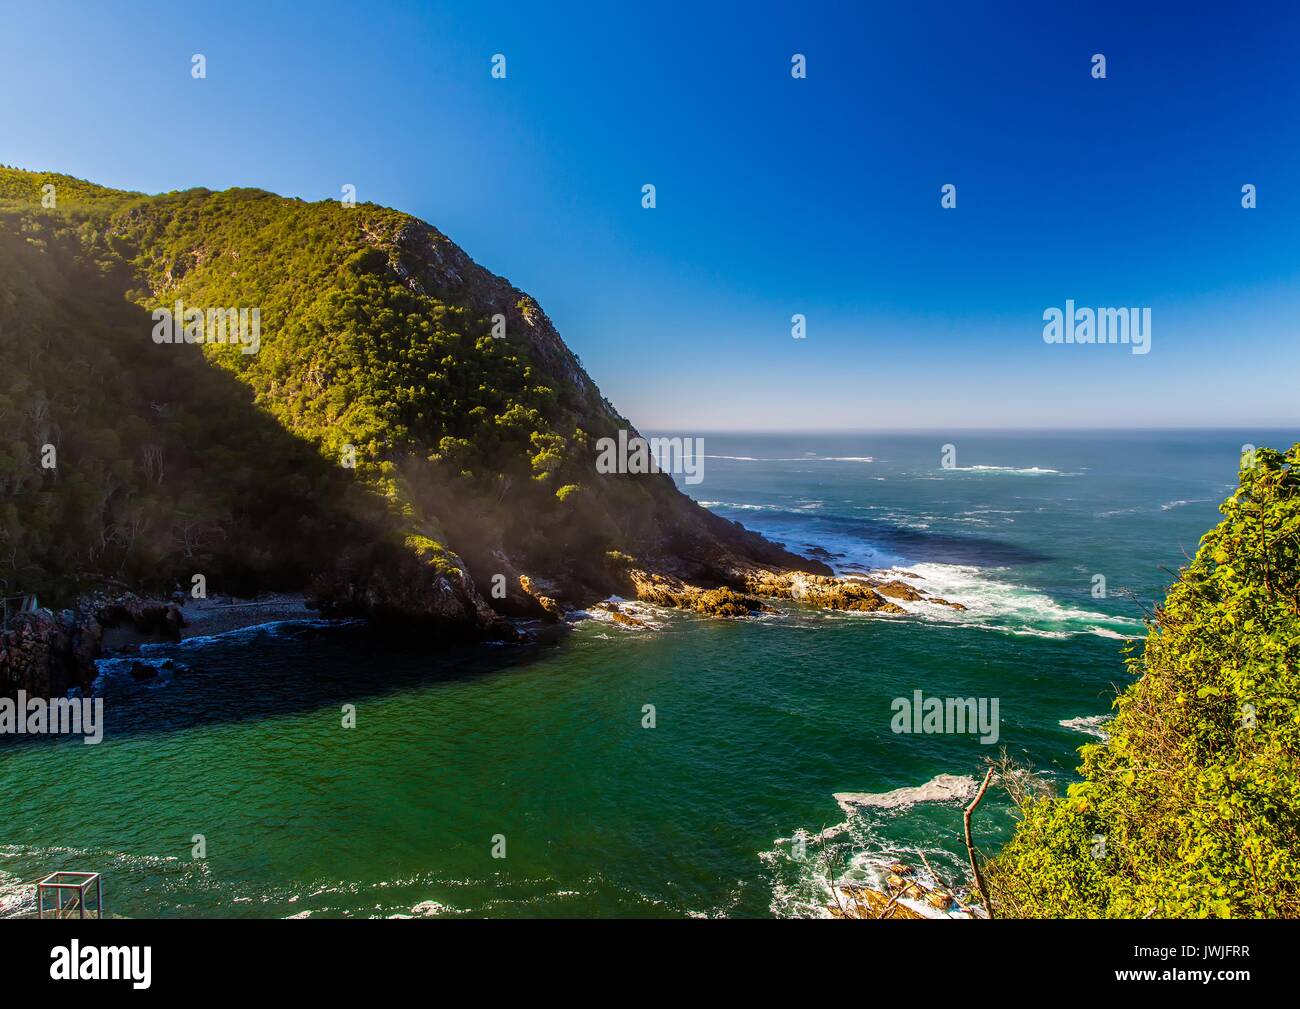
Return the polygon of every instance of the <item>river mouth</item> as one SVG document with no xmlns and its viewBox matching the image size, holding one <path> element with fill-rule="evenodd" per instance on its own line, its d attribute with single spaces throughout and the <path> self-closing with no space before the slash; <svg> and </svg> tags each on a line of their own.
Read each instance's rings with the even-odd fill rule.
<svg viewBox="0 0 1300 1009">
<path fill-rule="evenodd" d="M 758 917 L 827 915 L 826 865 L 846 880 L 869 882 L 893 860 L 929 866 L 955 884 L 963 875 L 961 803 L 926 788 L 941 775 L 978 776 L 987 756 L 1004 745 L 1059 788 L 1073 779 L 1078 746 L 1094 741 L 1123 675 L 1122 638 L 1142 633 L 1141 612 L 1128 598 L 1093 598 L 1093 572 L 1154 599 L 1182 553 L 1215 519 L 1212 503 L 1161 508 L 1162 502 L 1212 500 L 1226 482 L 1234 446 L 1153 443 L 1150 456 L 1106 470 L 1104 447 L 1075 439 L 993 440 L 985 452 L 998 465 L 1086 474 L 1070 477 L 1011 472 L 935 475 L 929 439 L 904 437 L 865 444 L 830 440 L 818 454 L 856 461 L 760 463 L 711 459 L 707 501 L 752 505 L 734 517 L 775 537 L 822 546 L 840 565 L 892 563 L 898 576 L 969 607 L 964 612 L 933 606 L 896 616 L 806 610 L 784 601 L 758 619 L 718 620 L 641 606 L 636 627 L 596 617 L 574 623 L 553 643 L 440 646 L 359 623 L 295 619 L 153 645 L 101 663 L 104 742 L 41 738 L 0 744 L 5 816 L 0 831 L 0 915 L 30 911 L 29 881 L 57 868 L 103 872 L 110 913 L 133 917 Z M 996 747 L 969 733 L 893 732 L 894 703 L 921 689 L 927 697 L 999 699 Z M 940 544 L 966 543 L 980 559 L 911 555 L 854 520 L 871 515 Z M 997 850 L 1014 825 L 1006 800 L 990 793 L 974 827 L 981 850 Z M 738 457 L 797 456 L 783 447 L 737 436 L 716 451 Z M 839 806 L 843 794 L 908 798 Z M 131 663 L 156 664 L 157 676 L 136 679 Z M 790 840 L 818 837 L 799 858 Z M 1172 476 L 1162 459 L 1186 460 Z"/>
</svg>

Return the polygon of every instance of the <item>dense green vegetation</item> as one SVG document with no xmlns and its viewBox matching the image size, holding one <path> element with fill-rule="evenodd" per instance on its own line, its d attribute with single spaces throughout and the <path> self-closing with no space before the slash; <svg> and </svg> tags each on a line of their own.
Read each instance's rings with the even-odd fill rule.
<svg viewBox="0 0 1300 1009">
<path fill-rule="evenodd" d="M 1004 915 L 1099 917 L 1299 916 L 1300 904 L 1300 444 L 1285 453 L 1263 449 L 1243 461 L 1238 490 L 1220 507 L 1225 519 L 1207 535 L 1158 610 L 1141 655 L 1128 659 L 1137 680 L 1118 697 L 1107 743 L 1083 747 L 1082 779 L 1059 798 L 1026 795 L 1016 835 L 989 867 L 994 906 Z"/>
<path fill-rule="evenodd" d="M 121 295 L 132 274 L 90 219 L 8 205 L 0 214 L 0 590 L 36 592 L 51 602 L 68 602 L 77 590 L 104 578 L 159 589 L 184 584 L 197 572 L 232 591 L 300 586 L 322 545 L 348 534 L 352 524 L 340 507 L 350 482 L 256 410 L 246 389 L 205 365 L 196 347 L 155 347 L 150 340 L 151 317 Z"/>
<path fill-rule="evenodd" d="M 290 200 L 257 190 L 194 190 L 149 197 L 110 190 L 64 176 L 0 169 L 0 588 L 66 600 L 93 579 L 114 578 L 140 588 L 169 589 L 203 572 L 214 592 L 302 586 L 315 576 L 364 582 L 375 566 L 414 563 L 435 574 L 454 574 L 465 560 L 480 583 L 499 571 L 601 586 L 612 576 L 604 556 L 617 549 L 637 557 L 702 521 L 664 478 L 610 478 L 593 494 L 592 440 L 625 424 L 605 402 L 532 300 L 478 266 L 436 230 L 406 215 L 376 206 Z M 261 346 L 154 342 L 154 309 L 258 309 Z M 56 447 L 57 466 L 40 465 L 45 445 Z"/>
</svg>

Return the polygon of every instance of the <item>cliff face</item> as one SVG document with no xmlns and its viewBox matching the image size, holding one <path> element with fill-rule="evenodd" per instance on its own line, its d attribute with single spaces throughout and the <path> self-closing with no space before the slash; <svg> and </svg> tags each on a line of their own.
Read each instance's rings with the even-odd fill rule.
<svg viewBox="0 0 1300 1009">
<path fill-rule="evenodd" d="M 15 618 L 0 630 L 0 698 L 16 696 L 20 690 L 32 696 L 52 697 L 65 693 L 69 688 L 86 686 L 99 643 L 94 627 L 86 628 L 88 635 L 83 637 L 83 628 L 67 615 L 55 615 L 45 610 Z"/>
<path fill-rule="evenodd" d="M 661 601 L 708 611 L 701 590 L 732 589 L 719 613 L 758 608 L 757 594 L 784 594 L 791 571 L 828 575 L 825 565 L 795 555 L 695 505 L 665 474 L 598 474 L 595 443 L 633 429 L 606 401 L 535 300 L 477 264 L 436 229 L 409 216 L 371 205 L 310 204 L 253 190 L 193 191 L 150 197 L 104 189 L 68 177 L 0 169 L 0 421 L 10 434 L 0 444 L 0 590 L 33 591 L 64 605 L 103 578 L 143 591 L 187 590 L 201 577 L 208 593 L 307 589 L 327 612 L 428 618 L 451 632 L 503 631 L 502 616 L 545 616 L 613 594 L 650 593 Z"/>
</svg>

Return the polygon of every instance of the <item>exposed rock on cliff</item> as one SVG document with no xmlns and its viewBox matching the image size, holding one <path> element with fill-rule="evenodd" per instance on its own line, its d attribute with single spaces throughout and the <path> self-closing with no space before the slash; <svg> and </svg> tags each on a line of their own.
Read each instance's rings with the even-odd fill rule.
<svg viewBox="0 0 1300 1009">
<path fill-rule="evenodd" d="M 12 618 L 7 629 L 0 632 L 0 697 L 15 697 L 20 689 L 31 695 L 49 697 L 65 694 L 68 689 L 88 684 L 87 669 L 98 650 L 98 642 L 86 643 L 85 636 L 93 636 L 94 629 L 77 624 L 71 611 L 56 615 L 45 609 Z"/>
</svg>

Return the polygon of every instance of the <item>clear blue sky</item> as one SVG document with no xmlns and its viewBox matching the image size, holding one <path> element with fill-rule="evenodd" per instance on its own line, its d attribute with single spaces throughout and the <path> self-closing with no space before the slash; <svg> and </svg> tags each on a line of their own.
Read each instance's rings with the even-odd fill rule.
<svg viewBox="0 0 1300 1009">
<path fill-rule="evenodd" d="M 0 3 L 0 162 L 146 191 L 250 185 L 309 199 L 335 198 L 351 182 L 359 196 L 431 221 L 485 265 L 535 296 L 614 403 L 644 429 L 1295 425 L 1300 412 L 1300 5 L 1109 4 L 909 4 L 271 3 Z M 1042 312 L 1071 298 L 1086 306 L 1151 306 L 1153 350 L 1045 345 Z M 807 54 L 808 79 L 791 79 L 790 55 Z M 942 184 L 958 186 L 957 210 L 939 208 Z M 807 315 L 808 339 L 790 338 L 790 315 Z M 1241 209 L 1242 184 L 1258 186 L 1258 209 Z M 642 184 L 657 185 L 658 208 L 641 209 Z M 507 55 L 507 79 L 489 76 L 492 54 Z M 1107 79 L 1091 78 L 1092 53 L 1106 54 Z M 207 79 L 190 77 L 192 54 L 207 56 Z"/>
</svg>

